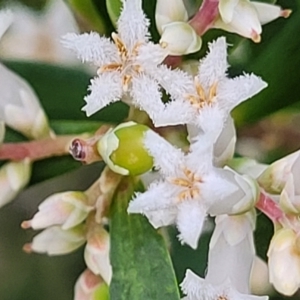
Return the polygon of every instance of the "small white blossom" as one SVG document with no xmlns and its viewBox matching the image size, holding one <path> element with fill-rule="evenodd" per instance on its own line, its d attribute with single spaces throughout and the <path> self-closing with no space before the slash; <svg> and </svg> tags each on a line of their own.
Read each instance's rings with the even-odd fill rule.
<svg viewBox="0 0 300 300">
<path fill-rule="evenodd" d="M 177 85 L 178 79 L 170 88 L 173 100 L 166 104 L 165 108 L 156 119 L 156 124 L 161 126 L 179 124 L 195 124 L 205 131 L 210 132 L 217 137 L 220 133 L 230 111 L 236 106 L 261 91 L 267 84 L 258 77 L 252 74 L 246 74 L 232 79 L 227 77 L 227 70 L 228 66 L 227 59 L 227 46 L 225 38 L 222 37 L 209 44 L 209 52 L 205 58 L 201 60 L 199 64 L 198 75 L 194 78 L 191 76 L 181 74 L 181 85 Z"/>
<path fill-rule="evenodd" d="M 162 179 L 153 182 L 145 193 L 137 193 L 134 200 L 129 203 L 128 213 L 142 213 L 146 215 L 154 227 L 176 223 L 180 233 L 179 239 L 194 248 L 197 247 L 198 240 L 202 230 L 202 226 L 209 209 L 214 203 L 230 201 L 222 207 L 228 212 L 238 199 L 234 198 L 230 198 L 238 188 L 224 177 L 226 176 L 221 169 L 217 169 L 212 166 L 212 158 L 210 140 L 203 139 L 200 143 L 192 144 L 190 151 L 186 156 L 181 150 L 175 148 L 156 134 L 152 132 L 147 132 L 145 136 L 145 144 L 151 154 L 154 158 L 155 165 L 160 168 Z"/>
<path fill-rule="evenodd" d="M 89 88 L 90 94 L 85 97 L 86 105 L 83 109 L 89 116 L 111 103 L 122 99 L 123 101 L 133 105 L 147 112 L 151 118 L 152 118 L 163 109 L 163 104 L 161 100 L 160 81 L 162 71 L 171 73 L 171 70 L 165 71 L 164 66 L 159 66 L 168 53 L 163 48 L 150 42 L 148 30 L 149 22 L 145 16 L 141 8 L 141 0 L 128 0 L 123 2 L 123 8 L 118 23 L 118 33 L 112 33 L 112 41 L 105 37 L 101 37 L 96 33 L 87 33 L 80 35 L 72 34 L 68 34 L 63 37 L 63 44 L 68 48 L 74 51 L 83 62 L 88 62 L 92 63 L 98 67 L 98 75 L 91 80 L 91 84 Z"/>
<path fill-rule="evenodd" d="M 257 296 L 239 293 L 231 283 L 229 280 L 224 281 L 221 285 L 213 285 L 209 283 L 204 279 L 198 276 L 190 270 L 187 270 L 185 278 L 181 285 L 182 290 L 187 296 L 181 300 L 266 300 L 269 298 L 266 296 Z"/>
</svg>

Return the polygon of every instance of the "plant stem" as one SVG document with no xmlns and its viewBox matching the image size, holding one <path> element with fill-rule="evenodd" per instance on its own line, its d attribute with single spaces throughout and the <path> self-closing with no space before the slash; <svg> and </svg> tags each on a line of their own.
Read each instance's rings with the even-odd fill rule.
<svg viewBox="0 0 300 300">
<path fill-rule="evenodd" d="M 275 223 L 281 220 L 285 217 L 285 215 L 280 208 L 278 204 L 265 194 L 262 192 L 261 192 L 259 200 L 256 204 L 256 208 L 257 208 L 262 212 L 271 220 Z"/>
<path fill-rule="evenodd" d="M 76 137 L 73 135 L 63 135 L 53 138 L 49 138 L 38 140 L 26 142 L 14 143 L 5 143 L 0 146 L 0 160 L 9 160 L 18 161 L 23 159 L 28 158 L 32 161 L 35 161 L 43 159 L 54 156 L 58 156 L 67 155 L 69 152 L 69 148 L 70 142 Z"/>
<path fill-rule="evenodd" d="M 195 15 L 189 22 L 189 23 L 194 29 L 199 36 L 202 36 L 206 31 L 212 27 L 212 25 L 219 14 L 218 3 L 219 5 L 219 0 L 204 0 L 199 10 Z"/>
</svg>

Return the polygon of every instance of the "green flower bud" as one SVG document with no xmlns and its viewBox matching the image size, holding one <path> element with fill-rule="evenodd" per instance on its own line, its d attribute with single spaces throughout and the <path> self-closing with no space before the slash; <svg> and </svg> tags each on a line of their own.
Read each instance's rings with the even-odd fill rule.
<svg viewBox="0 0 300 300">
<path fill-rule="evenodd" d="M 124 123 L 109 131 L 98 141 L 97 146 L 98 151 L 111 170 L 122 175 L 139 175 L 144 173 L 151 169 L 153 165 L 153 158 L 148 153 L 144 146 L 144 134 L 149 129 L 147 126 L 130 121 L 131 122 Z"/>
</svg>

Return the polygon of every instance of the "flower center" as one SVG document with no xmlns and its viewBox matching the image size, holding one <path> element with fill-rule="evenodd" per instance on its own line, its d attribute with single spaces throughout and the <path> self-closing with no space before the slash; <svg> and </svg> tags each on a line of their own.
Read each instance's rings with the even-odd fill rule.
<svg viewBox="0 0 300 300">
<path fill-rule="evenodd" d="M 170 182 L 178 186 L 183 187 L 183 191 L 181 191 L 178 195 L 179 202 L 180 201 L 187 199 L 194 199 L 194 198 L 199 196 L 200 192 L 200 190 L 198 186 L 199 183 L 203 183 L 203 180 L 193 172 L 186 168 L 182 170 L 184 175 L 183 177 L 176 178 L 172 178 L 171 177 Z"/>
<path fill-rule="evenodd" d="M 217 89 L 217 83 L 212 84 L 207 93 L 200 83 L 198 77 L 195 77 L 194 81 L 194 85 L 196 90 L 196 95 L 194 94 L 187 94 L 186 98 L 191 104 L 193 106 L 198 109 L 200 109 L 207 105 L 210 106 L 214 103 L 216 99 Z"/>
<path fill-rule="evenodd" d="M 111 63 L 103 66 L 96 72 L 99 74 L 104 73 L 102 72 L 117 71 L 121 73 L 122 79 L 123 90 L 126 91 L 128 90 L 128 86 L 130 83 L 134 74 L 138 74 L 142 72 L 142 67 L 134 62 L 138 54 L 139 47 L 141 46 L 141 43 L 136 43 L 132 49 L 132 51 L 128 51 L 127 47 L 116 33 L 112 33 L 112 38 L 118 50 L 118 54 L 120 59 L 120 62 Z"/>
</svg>

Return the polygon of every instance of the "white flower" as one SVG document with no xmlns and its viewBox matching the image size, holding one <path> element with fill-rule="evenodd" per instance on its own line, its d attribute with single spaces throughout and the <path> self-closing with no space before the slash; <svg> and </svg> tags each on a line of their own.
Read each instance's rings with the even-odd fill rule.
<svg viewBox="0 0 300 300">
<path fill-rule="evenodd" d="M 267 3 L 262 3 L 253 1 L 245 0 L 219 0 L 219 10 L 220 14 L 219 16 L 213 25 L 216 28 L 220 28 L 227 31 L 236 33 L 245 37 L 250 38 L 255 42 L 260 42 L 261 38 L 260 35 L 262 31 L 261 25 L 268 23 L 280 17 L 288 17 L 292 11 L 288 10 L 282 10 L 280 6 L 275 5 Z"/>
<path fill-rule="evenodd" d="M 233 184 L 223 177 L 223 170 L 212 167 L 212 158 L 210 140 L 203 139 L 198 143 L 192 144 L 189 154 L 184 155 L 182 151 L 173 147 L 167 142 L 156 134 L 150 131 L 145 134 L 145 145 L 149 152 L 154 158 L 155 165 L 160 168 L 162 179 L 152 183 L 149 188 L 145 193 L 138 193 L 133 201 L 129 203 L 128 213 L 142 213 L 147 216 L 154 227 L 176 223 L 180 233 L 179 239 L 196 249 L 199 237 L 201 233 L 203 223 L 208 210 L 214 203 L 228 201 L 228 206 L 224 205 L 225 211 L 231 210 L 231 207 L 239 200 L 234 197 L 230 198 L 238 188 Z"/>
<path fill-rule="evenodd" d="M 250 291 L 250 277 L 255 254 L 253 231 L 255 228 L 255 210 L 244 214 L 234 216 L 222 215 L 215 218 L 216 225 L 209 246 L 208 267 L 205 280 L 210 284 L 219 285 L 229 279 L 236 289 L 240 292 L 248 294 Z"/>
<path fill-rule="evenodd" d="M 86 195 L 82 192 L 68 192 L 58 193 L 50 196 L 41 203 L 38 208 L 39 210 L 34 216 L 32 220 L 22 222 L 22 228 L 28 228 L 30 227 L 36 230 L 41 229 L 55 225 L 61 225 L 63 230 L 69 229 L 79 224 L 85 220 L 88 215 L 94 208 L 88 205 L 88 199 Z"/>
<path fill-rule="evenodd" d="M 122 98 L 127 103 L 132 104 L 148 113 L 152 117 L 163 108 L 159 83 L 159 74 L 166 69 L 159 67 L 159 65 L 168 53 L 159 46 L 149 42 L 149 35 L 148 31 L 149 21 L 145 16 L 141 8 L 141 0 L 128 0 L 123 2 L 123 8 L 118 23 L 118 33 L 112 33 L 112 41 L 106 37 L 101 37 L 96 33 L 87 33 L 80 35 L 72 34 L 68 34 L 63 37 L 63 44 L 68 48 L 74 51 L 83 62 L 88 62 L 92 63 L 98 67 L 98 76 L 91 80 L 91 84 L 89 88 L 90 94 L 85 97 L 86 105 L 83 109 L 89 116 L 106 106 L 112 102 L 118 101 Z"/>
<path fill-rule="evenodd" d="M 235 288 L 230 282 L 229 280 L 224 281 L 221 285 L 213 285 L 207 282 L 206 279 L 199 277 L 190 270 L 187 270 L 185 278 L 181 285 L 182 290 L 187 296 L 182 299 L 183 300 L 228 300 L 266 300 L 269 298 L 266 296 L 256 296 L 244 294 L 239 293 Z"/>
<path fill-rule="evenodd" d="M 168 89 L 173 97 L 173 101 L 167 103 L 166 107 L 156 119 L 156 124 L 161 126 L 179 124 L 195 124 L 205 131 L 210 132 L 217 137 L 222 129 L 224 123 L 228 117 L 229 112 L 236 106 L 242 102 L 253 96 L 268 85 L 258 77 L 252 74 L 246 74 L 232 79 L 227 77 L 227 70 L 228 66 L 227 59 L 227 46 L 225 38 L 222 37 L 209 44 L 209 52 L 205 58 L 200 61 L 198 74 L 194 79 L 188 75 L 181 75 L 181 82 L 184 84 L 178 85 L 177 81 Z"/>
</svg>

